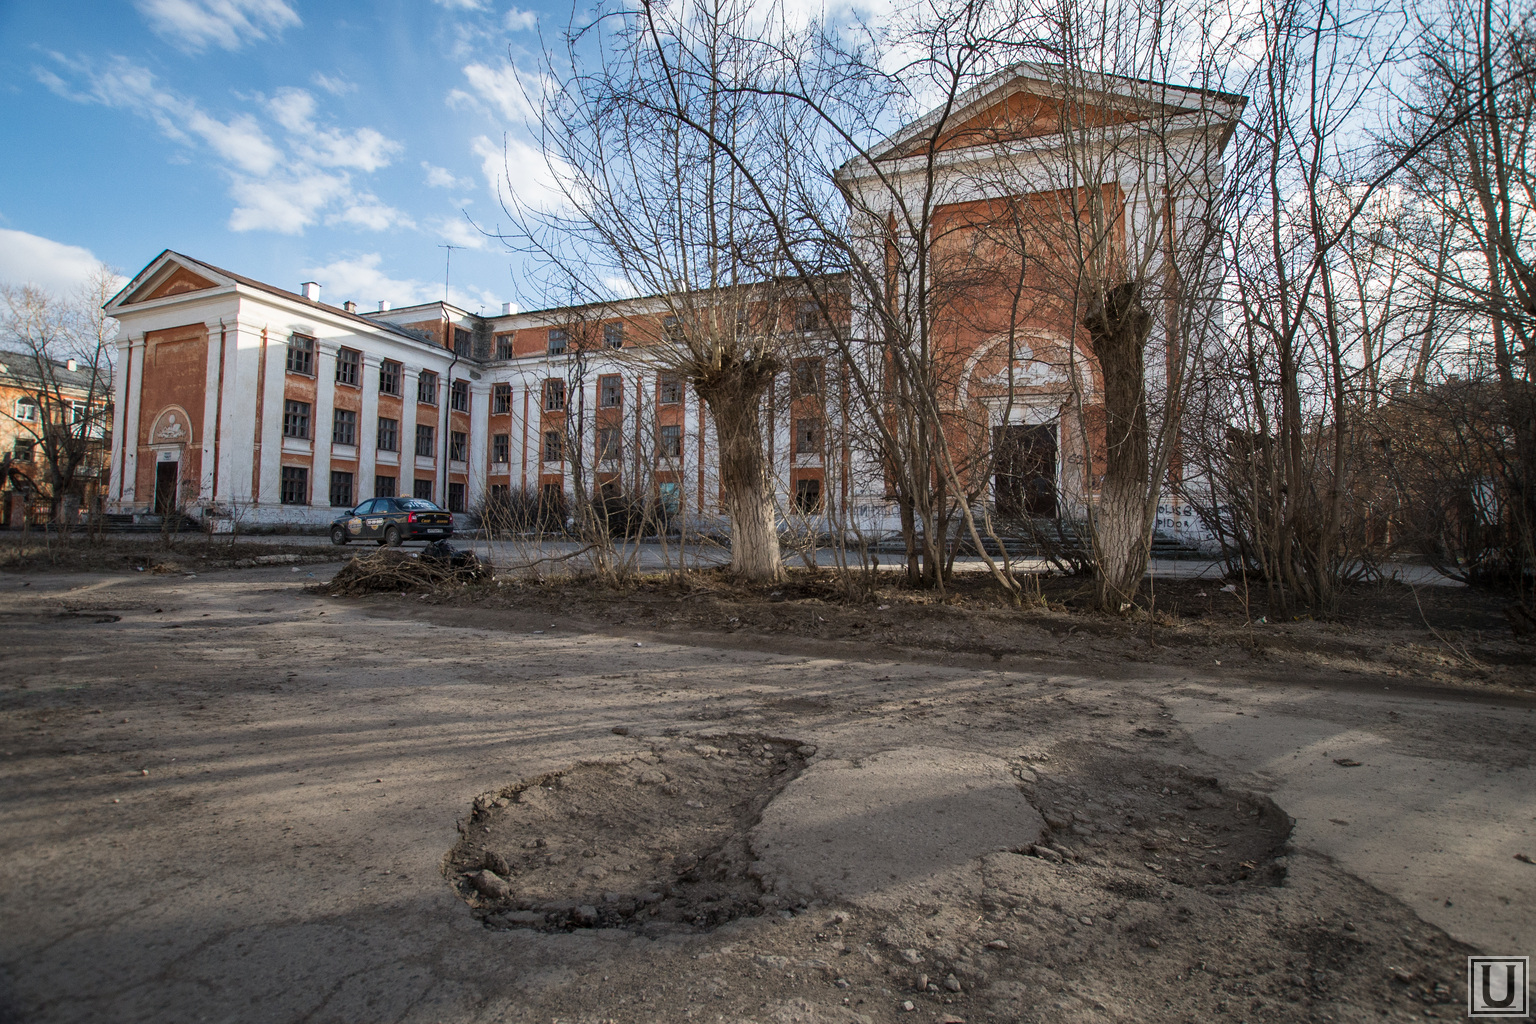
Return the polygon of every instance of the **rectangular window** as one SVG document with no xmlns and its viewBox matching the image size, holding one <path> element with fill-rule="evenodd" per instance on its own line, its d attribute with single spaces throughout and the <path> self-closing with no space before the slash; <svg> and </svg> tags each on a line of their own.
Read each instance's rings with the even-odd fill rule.
<svg viewBox="0 0 1536 1024">
<path fill-rule="evenodd" d="M 314 338 L 296 334 L 291 336 L 287 346 L 286 367 L 288 372 L 314 376 Z"/>
<path fill-rule="evenodd" d="M 468 357 L 471 353 L 471 333 L 467 330 L 460 328 L 453 328 L 453 352 L 460 357 Z"/>
<path fill-rule="evenodd" d="M 548 330 L 547 341 L 547 351 L 549 355 L 557 355 L 564 354 L 567 348 L 568 340 L 568 332 L 561 328 L 552 328 Z"/>
<path fill-rule="evenodd" d="M 468 434 L 463 432 L 451 431 L 450 436 L 450 460 L 464 462 L 467 457 Z"/>
<path fill-rule="evenodd" d="M 430 501 L 434 500 L 435 490 L 435 481 L 429 478 L 425 479 L 418 478 L 414 480 L 413 489 L 413 496 L 421 499 Z"/>
<path fill-rule="evenodd" d="M 333 444 L 356 445 L 357 414 L 354 410 L 336 409 L 333 414 Z"/>
<path fill-rule="evenodd" d="M 448 511 L 461 513 L 465 511 L 465 484 L 451 481 L 448 485 Z"/>
<path fill-rule="evenodd" d="M 677 425 L 661 426 L 659 433 L 658 455 L 663 458 L 680 458 L 682 453 L 682 442 L 681 427 Z"/>
<path fill-rule="evenodd" d="M 822 420 L 818 417 L 803 417 L 795 420 L 794 428 L 795 442 L 795 454 L 800 455 L 816 455 L 822 453 Z"/>
<path fill-rule="evenodd" d="M 822 330 L 824 326 L 824 320 L 819 302 L 807 301 L 799 304 L 796 315 L 796 330 L 807 333 Z"/>
<path fill-rule="evenodd" d="M 505 414 L 511 412 L 512 404 L 512 388 L 510 384 L 494 384 L 493 389 L 493 414 Z"/>
<path fill-rule="evenodd" d="M 361 354 L 357 351 L 343 348 L 338 351 L 337 355 L 335 379 L 337 383 L 354 387 L 358 386 L 361 378 Z"/>
<path fill-rule="evenodd" d="M 543 450 L 542 455 L 545 462 L 558 462 L 564 460 L 564 436 L 562 431 L 556 430 L 544 431 Z"/>
<path fill-rule="evenodd" d="M 464 380 L 454 380 L 451 385 L 450 396 L 450 408 L 455 411 L 469 412 L 469 383 Z"/>
<path fill-rule="evenodd" d="M 679 319 L 675 316 L 665 316 L 662 320 L 662 334 L 665 339 L 674 343 L 683 341 L 683 334 Z"/>
<path fill-rule="evenodd" d="M 437 392 L 438 379 L 437 374 L 429 371 L 422 371 L 418 378 L 417 401 L 423 404 L 436 405 L 438 401 Z"/>
<path fill-rule="evenodd" d="M 354 503 L 354 475 L 350 472 L 331 471 L 330 506 L 351 508 Z"/>
<path fill-rule="evenodd" d="M 435 453 L 435 445 L 434 426 L 426 424 L 417 424 L 416 430 L 415 455 L 423 457 L 433 457 Z"/>
<path fill-rule="evenodd" d="M 623 437 L 621 427 L 602 427 L 597 430 L 597 460 L 602 461 L 618 461 L 623 459 Z"/>
<path fill-rule="evenodd" d="M 16 399 L 13 408 L 13 414 L 15 419 L 22 422 L 36 422 L 40 419 L 39 407 L 36 401 L 28 396 Z"/>
<path fill-rule="evenodd" d="M 682 399 L 682 387 L 681 378 L 676 374 L 661 374 L 658 378 L 658 404 L 664 405 L 679 404 Z"/>
<path fill-rule="evenodd" d="M 824 384 L 823 360 L 819 357 L 794 358 L 791 365 L 791 398 L 814 397 L 821 395 Z"/>
<path fill-rule="evenodd" d="M 544 410 L 549 411 L 562 411 L 565 407 L 565 382 L 560 379 L 550 379 L 545 381 L 544 390 Z"/>
<path fill-rule="evenodd" d="M 284 411 L 283 432 L 286 437 L 305 439 L 310 438 L 310 404 L 292 400 L 285 400 Z"/>
<path fill-rule="evenodd" d="M 599 378 L 599 389 L 600 407 L 605 408 L 613 408 L 620 407 L 622 403 L 623 382 L 621 376 L 616 375 L 604 375 Z"/>
<path fill-rule="evenodd" d="M 612 349 L 619 349 L 623 348 L 624 331 L 622 322 L 614 322 L 603 325 L 603 335 L 605 347 Z"/>
<path fill-rule="evenodd" d="M 513 334 L 507 333 L 495 335 L 495 344 L 496 360 L 508 360 L 513 358 Z"/>
<path fill-rule="evenodd" d="M 12 457 L 14 462 L 25 463 L 31 463 L 34 459 L 36 442 L 31 440 L 17 439 L 13 441 Z"/>
<path fill-rule="evenodd" d="M 281 470 L 280 503 L 292 505 L 308 505 L 308 471 L 307 467 L 283 466 Z"/>
<path fill-rule="evenodd" d="M 492 436 L 492 458 L 494 463 L 505 464 L 510 462 L 510 434 L 497 434 Z"/>
<path fill-rule="evenodd" d="M 489 496 L 492 502 L 501 503 L 508 501 L 510 497 L 510 487 L 506 484 L 491 484 L 489 488 Z"/>
<path fill-rule="evenodd" d="M 396 396 L 400 395 L 401 381 L 401 364 L 394 361 L 385 361 L 380 365 L 379 374 L 379 393 Z"/>
<path fill-rule="evenodd" d="M 377 450 L 395 452 L 399 451 L 399 421 L 393 418 L 379 417 L 377 425 Z"/>
<path fill-rule="evenodd" d="M 377 475 L 375 479 L 374 492 L 375 497 L 392 497 L 396 496 L 397 478 L 393 476 Z"/>
<path fill-rule="evenodd" d="M 793 502 L 795 511 L 806 514 L 817 512 L 821 510 L 821 480 L 814 478 L 802 478 L 796 481 L 795 492 Z"/>
</svg>

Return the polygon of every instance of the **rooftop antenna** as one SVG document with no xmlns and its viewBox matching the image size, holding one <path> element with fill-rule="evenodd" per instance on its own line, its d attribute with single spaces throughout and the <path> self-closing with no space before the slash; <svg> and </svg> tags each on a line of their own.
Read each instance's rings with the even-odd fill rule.
<svg viewBox="0 0 1536 1024">
<path fill-rule="evenodd" d="M 437 247 L 443 248 L 447 251 L 445 257 L 445 278 L 444 303 L 448 303 L 449 279 L 451 264 L 451 254 L 453 250 L 468 248 L 451 244 L 442 244 Z"/>
</svg>

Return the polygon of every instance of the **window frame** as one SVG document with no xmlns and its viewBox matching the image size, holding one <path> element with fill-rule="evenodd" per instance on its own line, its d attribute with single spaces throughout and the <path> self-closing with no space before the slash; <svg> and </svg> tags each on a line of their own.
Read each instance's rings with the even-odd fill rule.
<svg viewBox="0 0 1536 1024">
<path fill-rule="evenodd" d="M 492 436 L 492 465 L 510 464 L 510 443 L 511 437 L 510 433 L 497 433 Z"/>
<path fill-rule="evenodd" d="M 449 449 L 449 461 L 466 462 L 470 435 L 466 432 L 450 430 Z"/>
<path fill-rule="evenodd" d="M 435 480 L 431 478 L 418 478 L 413 478 L 413 487 L 411 497 L 433 502 L 435 505 Z M 419 493 L 423 491 L 427 493 Z"/>
<path fill-rule="evenodd" d="M 569 331 L 564 327 L 548 328 L 546 340 L 546 355 L 556 356 L 565 354 L 569 348 Z"/>
<path fill-rule="evenodd" d="M 399 361 L 391 360 L 385 360 L 380 363 L 378 379 L 378 390 L 381 395 L 401 396 L 403 373 L 403 366 Z"/>
<path fill-rule="evenodd" d="M 312 440 L 312 404 L 293 399 L 284 399 L 283 415 L 283 437 L 304 440 Z"/>
<path fill-rule="evenodd" d="M 543 411 L 550 412 L 563 412 L 566 408 L 566 383 L 563 378 L 547 378 L 544 383 L 543 406 Z"/>
<path fill-rule="evenodd" d="M 332 444 L 341 444 L 351 446 L 357 446 L 357 411 L 349 409 L 338 408 L 333 410 L 333 421 Z M 341 436 L 344 424 L 346 428 L 345 437 Z"/>
<path fill-rule="evenodd" d="M 346 348 L 340 348 L 337 352 L 335 372 L 335 383 L 354 388 L 360 387 L 360 383 L 362 379 L 362 354 L 357 350 Z"/>
<path fill-rule="evenodd" d="M 683 450 L 682 443 L 683 438 L 682 427 L 676 424 L 668 424 L 659 427 L 657 437 L 657 457 L 665 459 L 681 459 Z"/>
<path fill-rule="evenodd" d="M 597 462 L 620 462 L 624 459 L 623 448 L 624 432 L 621 426 L 601 426 L 596 429 L 595 442 L 595 456 Z"/>
<path fill-rule="evenodd" d="M 417 380 L 417 403 L 436 407 L 439 403 L 438 393 L 440 376 L 434 371 L 423 370 L 419 374 Z M 423 399 L 423 393 L 429 393 L 430 397 Z"/>
<path fill-rule="evenodd" d="M 285 363 L 285 372 L 310 377 L 316 376 L 315 367 L 317 343 L 316 338 L 298 333 L 292 333 L 288 339 Z M 296 362 L 303 366 L 296 366 Z"/>
<path fill-rule="evenodd" d="M 514 344 L 515 332 L 504 332 L 494 335 L 495 355 L 496 360 L 509 360 L 514 358 Z"/>
<path fill-rule="evenodd" d="M 682 405 L 683 389 L 682 375 L 677 373 L 664 373 L 658 374 L 657 383 L 657 405 Z M 671 398 L 666 397 L 670 392 Z"/>
<path fill-rule="evenodd" d="M 492 415 L 499 415 L 510 414 L 512 410 L 512 397 L 513 391 L 511 383 L 498 383 L 493 385 L 492 396 Z"/>
<path fill-rule="evenodd" d="M 280 469 L 279 494 L 281 505 L 309 505 L 309 467 L 284 465 Z M 303 492 L 294 497 L 290 497 L 295 493 L 289 487 L 296 482 Z"/>
<path fill-rule="evenodd" d="M 614 321 L 603 325 L 603 343 L 605 348 L 612 349 L 622 349 L 624 344 L 624 325 L 622 321 Z"/>
<path fill-rule="evenodd" d="M 541 448 L 542 462 L 565 462 L 565 436 L 562 430 L 544 430 Z"/>
<path fill-rule="evenodd" d="M 377 420 L 376 437 L 376 451 L 400 452 L 400 422 L 397 418 L 380 416 Z M 386 445 L 385 424 L 389 423 L 389 443 Z"/>
<path fill-rule="evenodd" d="M 28 423 L 39 423 L 41 418 L 41 407 L 34 397 L 23 395 L 15 399 L 12 409 L 12 416 L 17 422 Z M 30 415 L 23 415 L 21 411 L 24 406 L 29 407 L 31 411 Z"/>
<path fill-rule="evenodd" d="M 330 506 L 334 508 L 352 508 L 355 504 L 355 474 L 351 472 L 331 470 Z M 340 478 L 345 478 L 346 499 L 343 503 L 337 501 Z"/>
<path fill-rule="evenodd" d="M 790 396 L 792 400 L 802 398 L 821 398 L 825 389 L 825 359 L 819 356 L 805 356 L 792 359 L 790 369 Z"/>
<path fill-rule="evenodd" d="M 618 374 L 605 374 L 598 377 L 598 395 L 600 408 L 609 409 L 622 408 L 624 387 L 622 375 Z"/>
<path fill-rule="evenodd" d="M 451 513 L 462 513 L 466 511 L 467 503 L 467 487 L 465 483 L 456 481 L 449 481 L 447 487 L 447 500 L 446 509 Z"/>
<path fill-rule="evenodd" d="M 375 499 L 396 497 L 398 488 L 398 475 L 376 474 L 374 484 L 374 495 Z M 388 486 L 389 494 L 381 493 L 381 481 L 389 481 Z"/>
<path fill-rule="evenodd" d="M 415 450 L 416 457 L 435 458 L 436 453 L 435 444 L 435 425 L 430 424 L 416 423 Z"/>
<path fill-rule="evenodd" d="M 822 417 L 813 415 L 795 417 L 793 425 L 794 433 L 794 454 L 798 456 L 805 455 L 823 455 L 824 422 Z M 803 432 L 803 426 L 810 429 Z"/>
<path fill-rule="evenodd" d="M 451 382 L 449 391 L 451 411 L 470 412 L 470 390 L 468 380 L 456 379 Z"/>
</svg>

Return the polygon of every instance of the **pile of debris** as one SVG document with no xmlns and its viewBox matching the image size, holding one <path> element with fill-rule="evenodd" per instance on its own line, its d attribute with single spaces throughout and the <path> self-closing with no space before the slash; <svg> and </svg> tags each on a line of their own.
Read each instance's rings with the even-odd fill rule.
<svg viewBox="0 0 1536 1024">
<path fill-rule="evenodd" d="M 342 567 L 324 588 L 329 593 L 339 595 L 357 595 L 375 592 L 397 592 L 427 591 L 492 579 L 494 572 L 492 566 L 470 551 L 456 549 L 442 540 L 430 545 L 418 555 L 386 548 L 365 556 L 354 557 Z"/>
</svg>

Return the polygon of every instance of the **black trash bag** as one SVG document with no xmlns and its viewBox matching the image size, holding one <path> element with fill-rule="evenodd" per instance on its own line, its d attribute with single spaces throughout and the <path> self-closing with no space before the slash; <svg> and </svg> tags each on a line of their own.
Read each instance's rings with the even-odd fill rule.
<svg viewBox="0 0 1536 1024">
<path fill-rule="evenodd" d="M 420 555 L 420 560 L 439 565 L 441 568 L 451 569 L 458 578 L 466 580 L 487 579 L 493 577 L 493 570 L 489 563 L 482 561 L 473 551 L 456 549 L 445 540 L 437 540 L 428 545 Z"/>
</svg>

